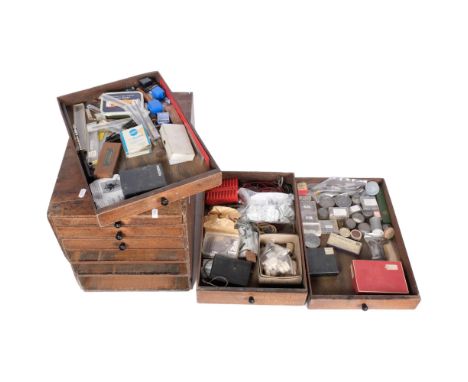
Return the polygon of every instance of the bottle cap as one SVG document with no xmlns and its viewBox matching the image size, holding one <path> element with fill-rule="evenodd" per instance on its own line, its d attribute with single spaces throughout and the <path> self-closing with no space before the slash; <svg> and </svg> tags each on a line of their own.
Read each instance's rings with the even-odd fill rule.
<svg viewBox="0 0 468 382">
<path fill-rule="evenodd" d="M 365 187 L 367 195 L 374 196 L 378 194 L 380 189 L 378 183 L 374 181 L 368 181 Z"/>
</svg>

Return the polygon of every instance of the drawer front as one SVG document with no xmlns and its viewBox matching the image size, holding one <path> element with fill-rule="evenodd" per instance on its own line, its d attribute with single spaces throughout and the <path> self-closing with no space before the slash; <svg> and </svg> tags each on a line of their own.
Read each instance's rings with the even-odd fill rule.
<svg viewBox="0 0 468 382">
<path fill-rule="evenodd" d="M 118 250 L 123 247 L 122 252 L 131 249 L 151 249 L 155 248 L 168 249 L 186 249 L 186 238 L 159 238 L 149 237 L 147 238 L 128 238 L 121 241 L 114 239 L 62 239 L 62 245 L 65 250 L 70 250 L 93 249 L 97 250 L 102 249 L 111 249 Z"/>
<path fill-rule="evenodd" d="M 180 238 L 185 236 L 185 230 L 183 225 L 167 226 L 141 226 L 135 227 L 123 225 L 121 228 L 107 227 L 102 228 L 94 227 L 56 227 L 56 235 L 61 238 L 106 238 L 111 239 L 116 237 L 117 233 L 119 233 L 123 241 L 129 237 L 155 236 L 158 237 L 171 237 Z"/>
<path fill-rule="evenodd" d="M 72 263 L 73 270 L 78 274 L 162 274 L 183 275 L 188 276 L 188 268 L 186 263 L 172 263 L 150 262 L 80 262 L 78 263 Z"/>
<path fill-rule="evenodd" d="M 83 289 L 87 291 L 142 291 L 165 290 L 188 290 L 190 287 L 190 279 L 186 276 L 154 275 L 76 275 L 78 281 Z"/>
<path fill-rule="evenodd" d="M 310 309 L 361 309 L 365 310 L 370 309 L 415 309 L 420 301 L 420 296 L 362 296 L 355 296 L 348 298 L 341 296 L 312 296 L 312 297 L 308 302 L 307 307 Z"/>
<path fill-rule="evenodd" d="M 132 249 L 128 249 L 124 251 L 118 250 L 81 250 L 83 251 L 76 250 L 66 251 L 67 258 L 72 262 L 101 261 L 103 262 L 108 261 L 177 261 L 182 262 L 189 259 L 189 252 L 185 249 L 142 249 L 136 250 Z"/>
<path fill-rule="evenodd" d="M 232 290 L 222 290 L 204 289 L 203 287 L 199 287 L 197 291 L 197 302 L 202 303 L 235 304 L 270 305 L 304 305 L 307 297 L 307 291 L 303 290 L 295 292 L 281 292 L 272 290 L 266 291 L 260 291 L 256 290 L 248 291 L 234 291 L 235 288 L 229 288 Z"/>
<path fill-rule="evenodd" d="M 139 226 L 144 225 L 151 226 L 155 226 L 174 225 L 183 224 L 183 215 L 178 215 L 160 216 L 157 218 L 145 217 L 141 217 L 139 215 L 131 218 L 121 220 L 122 226 Z M 96 217 L 51 217 L 53 224 L 58 227 L 61 226 L 92 226 L 99 227 Z"/>
</svg>

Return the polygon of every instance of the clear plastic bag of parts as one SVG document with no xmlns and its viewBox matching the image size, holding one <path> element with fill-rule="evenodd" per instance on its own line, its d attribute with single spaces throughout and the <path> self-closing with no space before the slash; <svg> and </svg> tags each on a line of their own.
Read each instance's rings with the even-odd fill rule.
<svg viewBox="0 0 468 382">
<path fill-rule="evenodd" d="M 273 243 L 269 242 L 261 249 L 260 261 L 260 265 L 262 268 L 262 273 L 268 276 L 288 276 L 295 275 L 296 271 L 293 260 L 292 260 L 290 255 L 291 253 L 289 249 Z"/>
<path fill-rule="evenodd" d="M 368 245 L 371 253 L 372 260 L 384 260 L 385 258 L 385 254 L 383 244 L 387 241 L 383 236 L 383 235 L 371 233 L 365 233 L 364 235 L 364 239 Z"/>
<path fill-rule="evenodd" d="M 313 199 L 322 207 L 332 207 L 336 205 L 339 207 L 349 207 L 351 203 L 351 197 L 354 195 L 359 195 L 364 192 L 367 181 L 365 180 L 348 178 L 332 177 L 320 183 L 311 187 Z"/>
<path fill-rule="evenodd" d="M 294 207 L 294 198 L 293 194 L 290 194 L 278 192 L 255 192 L 245 188 L 240 188 L 238 192 L 240 199 L 244 205 L 239 210 L 239 211 L 243 217 L 250 221 L 257 222 L 280 223 L 285 223 L 292 224 L 295 218 Z"/>
<path fill-rule="evenodd" d="M 259 248 L 259 234 L 257 229 L 255 225 L 244 219 L 240 219 L 242 220 L 238 220 L 235 227 L 238 229 L 239 235 L 239 258 L 246 258 L 248 253 L 255 256 L 258 254 Z"/>
<path fill-rule="evenodd" d="M 202 253 L 204 258 L 212 258 L 216 255 L 223 255 L 235 258 L 238 256 L 239 246 L 239 238 L 237 235 L 233 235 L 221 233 L 211 232 L 206 232 L 204 237 L 203 244 Z"/>
</svg>

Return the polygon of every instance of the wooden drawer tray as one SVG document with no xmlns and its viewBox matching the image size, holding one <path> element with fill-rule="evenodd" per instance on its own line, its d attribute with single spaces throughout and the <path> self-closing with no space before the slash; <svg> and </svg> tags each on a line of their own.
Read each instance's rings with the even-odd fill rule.
<svg viewBox="0 0 468 382">
<path fill-rule="evenodd" d="M 391 225 L 395 231 L 395 236 L 393 240 L 404 269 L 409 291 L 409 295 L 380 295 L 372 294 L 368 295 L 356 294 L 353 290 L 350 267 L 352 259 L 370 259 L 371 257 L 369 248 L 364 241 L 361 253 L 358 257 L 343 252 L 339 250 L 335 250 L 340 271 L 339 275 L 335 276 L 331 276 L 309 277 L 309 295 L 307 305 L 309 309 L 340 308 L 361 308 L 365 310 L 372 308 L 399 309 L 406 309 L 415 308 L 420 301 L 419 292 L 395 213 L 385 180 L 381 178 L 367 179 L 377 181 L 384 194 L 391 220 Z M 297 178 L 297 182 L 303 182 L 317 184 L 327 178 Z M 322 235 L 321 240 L 321 246 L 325 246 L 328 235 Z"/>
<path fill-rule="evenodd" d="M 305 276 L 305 262 L 302 256 L 302 267 L 303 281 L 300 285 L 294 286 L 271 286 L 261 285 L 254 279 L 256 278 L 251 276 L 250 285 L 246 287 L 220 287 L 208 285 L 203 282 L 201 275 L 201 260 L 199 261 L 197 269 L 198 284 L 197 287 L 197 301 L 201 303 L 251 304 L 299 305 L 305 305 L 307 294 L 307 280 Z M 294 174 L 290 173 L 280 173 L 272 172 L 268 173 L 256 172 L 223 172 L 223 178 L 227 178 L 238 177 L 240 182 L 259 181 L 274 181 L 281 177 L 284 181 L 292 186 L 294 194 L 297 195 Z M 302 233 L 300 227 L 300 217 L 298 213 L 298 200 L 295 196 L 295 222 L 292 226 L 293 233 L 298 235 L 302 244 Z M 200 243 L 203 241 L 201 232 L 197 237 L 199 243 L 195 247 L 196 253 L 200 254 Z M 200 219 L 200 227 L 203 223 Z"/>
<path fill-rule="evenodd" d="M 182 95 L 177 96 L 173 94 L 159 72 L 149 72 L 92 88 L 58 97 L 59 106 L 67 129 L 76 152 L 80 149 L 73 126 L 73 105 L 97 100 L 101 94 L 107 92 L 120 91 L 127 88 L 138 86 L 138 80 L 144 77 L 150 77 L 156 80 L 163 89 L 186 129 L 196 154 L 192 161 L 170 166 L 163 146 L 160 140 L 153 148 L 151 154 L 129 159 L 124 155 L 121 156 L 118 165 L 118 169 L 127 169 L 149 164 L 160 163 L 163 168 L 168 184 L 167 186 L 132 197 L 110 206 L 98 209 L 92 204 L 93 212 L 100 226 L 110 225 L 117 221 L 166 205 L 219 185 L 221 181 L 221 174 L 218 167 L 191 124 L 191 94 L 188 94 L 189 101 Z M 87 183 L 85 188 L 89 191 L 89 187 L 86 180 L 85 173 L 79 161 L 78 155 L 74 154 L 74 159 L 79 163 L 80 177 Z M 184 98 L 186 110 L 183 111 L 179 102 L 180 98 Z"/>
</svg>

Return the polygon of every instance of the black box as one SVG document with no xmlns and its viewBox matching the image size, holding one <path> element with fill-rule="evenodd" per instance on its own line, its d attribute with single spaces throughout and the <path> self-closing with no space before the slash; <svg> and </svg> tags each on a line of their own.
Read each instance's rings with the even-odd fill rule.
<svg viewBox="0 0 468 382">
<path fill-rule="evenodd" d="M 128 170 L 124 170 L 120 171 L 120 180 L 123 193 L 126 198 L 159 188 L 166 186 L 167 182 L 161 164 L 157 164 L 153 165 L 149 165 Z"/>
<path fill-rule="evenodd" d="M 223 255 L 215 255 L 210 274 L 211 281 L 222 282 L 226 282 L 229 284 L 241 286 L 247 286 L 249 282 L 252 263 L 244 260 L 231 258 Z"/>
<path fill-rule="evenodd" d="M 332 275 L 336 275 L 340 273 L 338 267 L 335 253 L 333 248 L 328 247 L 326 248 L 306 248 L 306 257 L 308 268 L 309 275 L 313 276 Z"/>
</svg>

